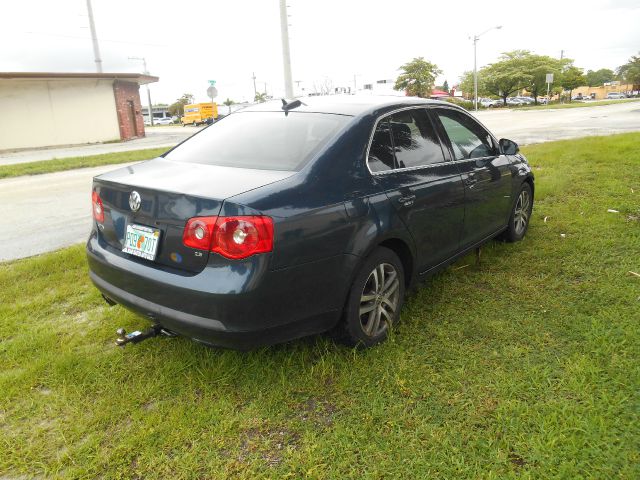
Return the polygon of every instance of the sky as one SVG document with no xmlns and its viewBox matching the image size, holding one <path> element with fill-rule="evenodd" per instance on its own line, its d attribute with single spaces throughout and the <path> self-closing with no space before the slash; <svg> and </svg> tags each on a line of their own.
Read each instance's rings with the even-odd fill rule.
<svg viewBox="0 0 640 480">
<path fill-rule="evenodd" d="M 533 3 L 520 0 L 460 0 L 452 2 L 431 2 L 416 0 L 288 0 L 289 30 L 294 88 L 297 94 L 313 91 L 324 83 L 345 87 L 396 78 L 399 66 L 421 55 L 444 71 L 436 83 L 456 84 L 464 71 L 473 70 L 473 44 L 470 37 L 488 30 L 477 43 L 478 68 L 497 60 L 501 52 L 523 48 L 539 54 L 572 58 L 576 66 L 586 69 L 616 68 L 640 51 L 640 0 L 602 0 L 598 2 L 539 0 Z M 96 28 L 105 72 L 142 72 L 142 64 L 127 57 L 145 57 L 150 74 L 160 77 L 159 82 L 151 85 L 152 103 L 171 103 L 184 93 L 192 93 L 198 101 L 207 101 L 208 80 L 217 80 L 218 100 L 252 101 L 254 94 L 253 75 L 255 71 L 257 89 L 279 98 L 284 94 L 279 7 L 279 0 L 92 0 Z M 0 71 L 94 72 L 95 66 L 85 0 L 0 0 L 2 27 L 0 31 Z"/>
</svg>

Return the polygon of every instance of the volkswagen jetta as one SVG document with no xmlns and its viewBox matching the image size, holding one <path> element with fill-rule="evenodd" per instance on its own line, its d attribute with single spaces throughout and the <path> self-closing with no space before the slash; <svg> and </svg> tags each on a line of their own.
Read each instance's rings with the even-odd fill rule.
<svg viewBox="0 0 640 480">
<path fill-rule="evenodd" d="M 161 157 L 98 176 L 93 180 L 93 227 L 86 247 L 92 281 L 109 302 L 116 302 L 148 318 L 165 329 L 211 345 L 244 349 L 332 330 L 349 345 L 371 346 L 385 339 L 398 318 L 408 286 L 495 237 L 517 242 L 526 234 L 533 205 L 534 179 L 529 165 L 512 140 L 498 140 L 467 111 L 444 102 L 405 97 L 327 98 L 264 103 L 232 114 L 191 137 Z"/>
</svg>

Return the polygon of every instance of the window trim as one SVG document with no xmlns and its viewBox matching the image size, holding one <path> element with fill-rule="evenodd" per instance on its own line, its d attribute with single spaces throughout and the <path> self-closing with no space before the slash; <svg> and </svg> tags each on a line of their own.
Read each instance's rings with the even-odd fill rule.
<svg viewBox="0 0 640 480">
<path fill-rule="evenodd" d="M 380 122 L 395 114 L 403 111 L 421 109 L 428 110 L 434 106 L 427 104 L 423 105 L 415 105 L 399 108 L 385 113 L 377 118 L 370 135 L 365 157 L 365 162 L 367 169 L 371 175 L 375 176 L 386 175 L 397 172 L 403 172 L 436 167 L 450 164 L 456 162 L 451 160 L 446 160 L 447 156 L 445 152 L 445 148 L 449 151 L 448 145 L 445 145 L 436 125 L 434 125 L 429 110 L 425 112 L 429 120 L 439 141 L 443 156 L 443 162 L 400 168 L 395 168 L 383 171 L 373 172 L 369 166 L 369 156 L 373 138 Z M 394 164 L 397 162 L 394 151 Z M 393 136 L 390 137 L 393 145 Z M 453 158 L 449 153 L 450 158 Z"/>
</svg>

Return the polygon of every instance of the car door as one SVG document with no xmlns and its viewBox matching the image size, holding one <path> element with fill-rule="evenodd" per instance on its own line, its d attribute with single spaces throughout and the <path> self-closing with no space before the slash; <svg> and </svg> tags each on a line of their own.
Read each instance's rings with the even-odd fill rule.
<svg viewBox="0 0 640 480">
<path fill-rule="evenodd" d="M 377 182 L 382 188 L 415 241 L 417 253 L 417 263 L 421 272 L 440 263 L 455 254 L 459 248 L 464 216 L 464 187 L 461 176 L 454 163 L 449 161 L 449 152 L 443 149 L 435 128 L 425 108 L 409 108 L 394 112 L 378 120 L 369 149 L 368 166 Z"/>
<path fill-rule="evenodd" d="M 464 226 L 461 243 L 463 248 L 482 240 L 495 233 L 506 226 L 512 202 L 511 164 L 507 156 L 501 154 L 498 144 L 490 133 L 478 122 L 468 114 L 458 109 L 439 107 L 433 110 L 451 154 L 460 171 L 465 188 L 465 205 Z"/>
</svg>

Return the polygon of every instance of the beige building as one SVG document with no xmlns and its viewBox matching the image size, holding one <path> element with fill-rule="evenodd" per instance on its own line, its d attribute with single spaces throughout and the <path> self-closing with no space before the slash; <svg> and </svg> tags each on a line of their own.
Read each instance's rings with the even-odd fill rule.
<svg viewBox="0 0 640 480">
<path fill-rule="evenodd" d="M 125 140 L 145 136 L 138 86 L 157 81 L 157 77 L 132 73 L 51 73 L 29 72 L 0 72 L 0 150 L 7 150 Z"/>
<path fill-rule="evenodd" d="M 618 81 L 614 81 L 603 84 L 605 85 L 597 87 L 582 86 L 577 88 L 572 91 L 573 96 L 581 95 L 584 97 L 590 97 L 594 99 L 606 99 L 608 93 L 621 93 L 628 94 L 634 91 L 633 85 L 629 84 L 622 84 Z"/>
</svg>

